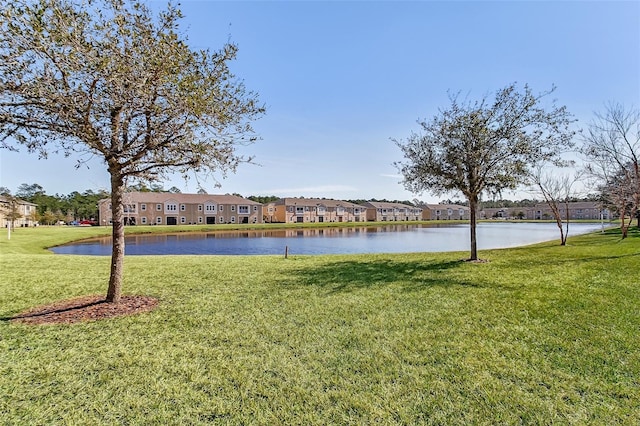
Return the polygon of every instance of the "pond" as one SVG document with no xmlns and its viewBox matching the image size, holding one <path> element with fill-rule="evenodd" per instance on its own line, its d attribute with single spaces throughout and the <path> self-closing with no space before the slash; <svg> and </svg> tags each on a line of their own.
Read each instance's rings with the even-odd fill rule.
<svg viewBox="0 0 640 426">
<path fill-rule="evenodd" d="M 368 227 L 349 227 L 209 232 L 205 233 L 194 232 L 167 234 L 133 235 L 126 237 L 126 255 L 265 255 L 284 254 L 286 248 L 290 254 L 354 254 L 465 251 L 469 250 L 470 229 L 468 224 L 400 224 Z M 512 247 L 559 239 L 559 231 L 555 223 L 497 222 L 478 224 L 477 228 L 478 250 Z M 50 248 L 57 254 L 95 255 L 111 255 L 111 238 L 105 237 Z M 601 223 L 571 223 L 569 233 L 574 235 L 601 230 Z"/>
</svg>

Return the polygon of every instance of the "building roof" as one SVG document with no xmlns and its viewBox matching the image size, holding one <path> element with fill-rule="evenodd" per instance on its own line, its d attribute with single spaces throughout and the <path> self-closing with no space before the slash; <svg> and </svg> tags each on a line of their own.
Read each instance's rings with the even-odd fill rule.
<svg viewBox="0 0 640 426">
<path fill-rule="evenodd" d="M 1 195 L 0 196 L 0 202 L 5 203 L 10 203 L 13 199 L 17 204 L 21 205 L 36 206 L 38 205 L 18 198 L 13 197 L 9 197 Z"/>
<path fill-rule="evenodd" d="M 189 194 L 161 192 L 126 192 L 123 197 L 124 203 L 163 203 L 169 201 L 175 201 L 176 203 L 193 204 L 203 204 L 210 202 L 217 204 L 234 204 L 257 205 L 262 205 L 262 204 L 239 196 L 227 194 Z M 111 199 L 104 199 L 99 202 L 107 202 Z"/>
<path fill-rule="evenodd" d="M 322 198 L 282 198 L 268 204 L 291 206 L 299 206 L 312 207 L 323 206 L 331 208 L 339 207 L 352 208 L 361 208 L 364 206 L 357 204 L 341 200 L 330 199 Z"/>
<path fill-rule="evenodd" d="M 603 208 L 599 202 L 589 201 L 582 201 L 578 202 L 572 202 L 568 203 L 569 209 L 599 209 Z M 537 209 L 544 209 L 549 207 L 547 203 L 537 203 L 534 208 Z M 564 203 L 558 201 L 558 205 L 562 204 L 564 207 Z"/>
<path fill-rule="evenodd" d="M 469 207 L 467 206 L 455 204 L 425 204 L 420 206 L 421 207 L 431 210 L 446 209 L 459 210 L 461 209 L 467 211 L 469 210 Z"/>
<path fill-rule="evenodd" d="M 402 209 L 408 208 L 413 209 L 421 209 L 420 207 L 416 207 L 409 205 L 400 203 L 390 202 L 369 201 L 363 204 L 365 206 L 374 208 L 379 209 L 379 208 L 384 209 L 395 209 L 393 208 Z"/>
</svg>

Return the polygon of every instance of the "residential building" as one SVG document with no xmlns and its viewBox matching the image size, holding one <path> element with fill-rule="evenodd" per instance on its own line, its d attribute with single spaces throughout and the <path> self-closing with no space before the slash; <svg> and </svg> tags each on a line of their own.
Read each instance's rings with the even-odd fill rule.
<svg viewBox="0 0 640 426">
<path fill-rule="evenodd" d="M 151 192 L 131 192 L 124 195 L 124 217 L 125 225 L 208 225 L 230 223 L 263 223 L 263 208 L 262 204 L 234 195 L 190 194 Z M 100 225 L 110 225 L 112 220 L 111 199 L 102 199 L 98 204 Z"/>
<path fill-rule="evenodd" d="M 282 198 L 272 202 L 268 203 L 264 205 L 265 222 L 280 223 L 319 223 L 342 222 L 362 222 L 366 221 L 366 208 L 360 205 L 346 201 L 321 198 Z"/>
<path fill-rule="evenodd" d="M 531 207 L 521 207 L 485 208 L 480 211 L 479 218 L 486 219 L 517 219 L 540 220 L 555 219 L 552 210 L 547 203 L 539 203 Z M 599 203 L 595 202 L 582 202 L 568 202 L 569 213 L 568 215 L 570 220 L 588 219 L 593 220 L 598 220 L 603 219 L 608 220 L 612 218 L 611 213 L 608 209 L 601 207 Z M 558 207 L 560 212 L 561 217 L 564 221 L 567 216 L 567 211 L 564 203 L 559 203 Z"/>
<path fill-rule="evenodd" d="M 34 220 L 37 207 L 37 205 L 14 197 L 6 196 L 0 196 L 0 226 L 4 228 L 8 227 L 11 222 L 10 216 L 12 211 L 15 212 L 18 217 L 13 220 L 13 227 L 27 227 L 37 225 L 37 221 Z"/>
<path fill-rule="evenodd" d="M 604 209 L 596 202 L 572 202 L 568 204 L 568 216 L 570 220 L 585 219 L 610 219 L 610 212 L 608 209 Z M 534 219 L 552 219 L 554 218 L 552 210 L 547 203 L 538 203 L 532 210 L 530 216 Z M 567 218 L 567 209 L 564 203 L 558 205 L 560 214 L 563 220 Z"/>
<path fill-rule="evenodd" d="M 455 204 L 425 204 L 420 206 L 422 209 L 422 220 L 470 220 L 470 211 L 469 207 Z"/>
<path fill-rule="evenodd" d="M 422 208 L 400 203 L 386 202 L 378 202 L 370 201 L 362 204 L 367 209 L 366 214 L 367 221 L 417 221 L 422 220 Z"/>
</svg>

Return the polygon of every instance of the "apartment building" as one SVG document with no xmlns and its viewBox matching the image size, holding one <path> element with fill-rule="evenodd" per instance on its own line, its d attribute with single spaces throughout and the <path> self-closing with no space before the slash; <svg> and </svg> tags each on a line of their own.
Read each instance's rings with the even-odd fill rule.
<svg viewBox="0 0 640 426">
<path fill-rule="evenodd" d="M 610 219 L 610 213 L 608 209 L 604 209 L 595 202 L 573 202 L 568 204 L 568 216 L 570 220 L 583 219 L 600 219 L 602 214 L 602 219 Z M 553 213 L 550 207 L 545 203 L 538 203 L 528 215 L 533 219 L 549 219 L 553 218 Z M 559 211 L 563 220 L 567 218 L 567 209 L 562 202 L 559 206 Z"/>
<path fill-rule="evenodd" d="M 354 203 L 338 200 L 319 198 L 282 198 L 272 202 L 268 203 L 264 205 L 265 222 L 278 223 L 318 223 L 341 222 L 362 222 L 366 221 L 366 208 L 360 205 Z"/>
<path fill-rule="evenodd" d="M 262 204 L 234 195 L 190 194 L 145 192 L 131 192 L 124 195 L 124 220 L 126 225 L 208 225 L 228 223 L 263 223 L 263 208 Z M 99 219 L 100 225 L 109 225 L 112 221 L 111 199 L 104 199 L 99 201 Z"/>
<path fill-rule="evenodd" d="M 493 219 L 491 218 L 542 220 L 553 219 L 554 217 L 552 210 L 547 203 L 539 203 L 531 207 L 521 207 L 485 208 L 480 211 L 479 217 L 485 219 Z M 603 219 L 608 220 L 612 218 L 610 210 L 603 208 L 596 202 L 572 202 L 568 204 L 568 218 L 571 220 L 588 219 L 595 220 Z M 559 203 L 559 208 L 560 214 L 563 220 L 567 220 L 567 210 L 564 203 Z"/>
<path fill-rule="evenodd" d="M 370 201 L 362 204 L 362 206 L 366 207 L 366 215 L 367 221 L 417 221 L 422 219 L 422 210 L 420 207 L 416 207 L 400 203 L 386 202 L 376 202 Z"/>
<path fill-rule="evenodd" d="M 27 227 L 37 225 L 37 221 L 34 220 L 37 207 L 37 205 L 14 197 L 0 196 L 0 227 L 7 228 L 12 221 L 11 219 L 13 215 L 13 227 Z"/>
<path fill-rule="evenodd" d="M 422 220 L 470 220 L 470 207 L 453 204 L 425 204 L 420 206 L 422 209 Z"/>
</svg>

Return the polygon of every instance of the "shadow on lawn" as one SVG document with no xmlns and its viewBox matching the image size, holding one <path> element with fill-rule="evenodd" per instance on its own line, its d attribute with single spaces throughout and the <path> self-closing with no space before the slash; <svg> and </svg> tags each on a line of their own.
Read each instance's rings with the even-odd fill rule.
<svg viewBox="0 0 640 426">
<path fill-rule="evenodd" d="M 373 261 L 343 261 L 330 263 L 314 268 L 307 267 L 291 271 L 282 284 L 289 286 L 314 286 L 325 288 L 331 293 L 343 292 L 383 285 L 397 283 L 409 292 L 432 286 L 451 286 L 455 285 L 477 287 L 477 284 L 457 279 L 446 272 L 463 265 L 464 261 L 408 261 L 386 260 L 375 260 Z"/>
</svg>

